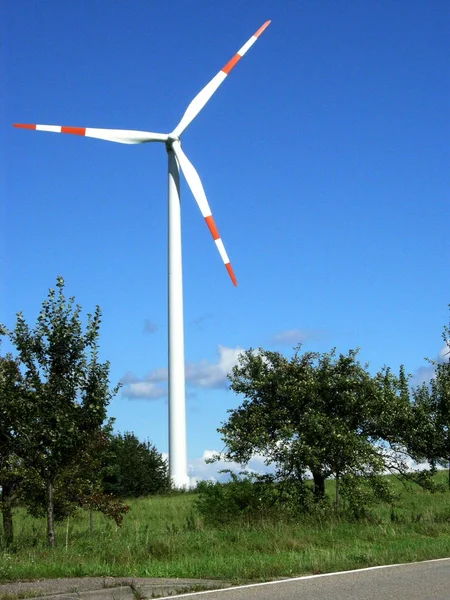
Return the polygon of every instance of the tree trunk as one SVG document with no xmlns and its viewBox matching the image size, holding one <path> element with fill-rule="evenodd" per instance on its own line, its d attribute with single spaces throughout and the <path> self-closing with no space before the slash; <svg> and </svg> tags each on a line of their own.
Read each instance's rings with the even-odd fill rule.
<svg viewBox="0 0 450 600">
<path fill-rule="evenodd" d="M 50 480 L 48 480 L 47 485 L 47 534 L 49 545 L 54 548 L 56 544 L 54 526 L 54 515 L 53 492 L 53 482 Z"/>
<path fill-rule="evenodd" d="M 314 483 L 314 496 L 316 502 L 320 501 L 325 495 L 325 478 L 321 472 L 314 471 L 312 472 Z"/>
<path fill-rule="evenodd" d="M 4 483 L 2 487 L 2 506 L 3 528 L 6 547 L 10 546 L 13 542 L 14 538 L 13 525 L 12 498 L 12 487 Z"/>
</svg>

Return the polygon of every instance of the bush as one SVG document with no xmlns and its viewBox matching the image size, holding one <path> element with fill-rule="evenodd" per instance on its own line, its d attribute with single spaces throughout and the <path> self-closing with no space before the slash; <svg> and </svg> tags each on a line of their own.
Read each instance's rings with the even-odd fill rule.
<svg viewBox="0 0 450 600">
<path fill-rule="evenodd" d="M 262 519 L 268 516 L 272 508 L 270 483 L 247 473 L 236 474 L 229 472 L 232 481 L 223 483 L 203 481 L 198 484 L 197 489 L 199 496 L 195 506 L 207 523 L 216 525 L 228 523 L 232 521 L 245 521 L 249 522 Z"/>
<path fill-rule="evenodd" d="M 398 494 L 395 494 L 392 488 L 390 480 L 386 477 L 376 475 L 368 476 L 346 475 L 340 481 L 340 491 L 343 501 L 343 506 L 342 515 L 352 520 L 372 519 L 372 515 L 370 510 L 373 506 L 382 502 L 393 505 L 398 498 Z"/>
<path fill-rule="evenodd" d="M 231 479 L 228 483 L 200 482 L 196 491 L 200 494 L 195 506 L 207 524 L 220 525 L 236 522 L 250 523 L 267 519 L 319 522 L 343 518 L 352 521 L 374 519 L 370 509 L 381 502 L 393 506 L 398 498 L 392 489 L 389 478 L 379 476 L 363 477 L 355 475 L 347 475 L 340 479 L 339 485 L 341 504 L 340 508 L 336 507 L 327 494 L 319 500 L 315 497 L 312 482 L 293 478 L 279 480 L 273 475 L 257 475 L 244 472 L 238 475 L 228 471 Z"/>
<path fill-rule="evenodd" d="M 312 488 L 303 481 L 291 479 L 277 481 L 274 475 L 260 475 L 243 472 L 237 475 L 228 470 L 231 480 L 225 483 L 208 482 L 204 481 L 199 483 L 197 489 L 199 496 L 195 506 L 206 522 L 210 524 L 217 525 L 239 521 L 248 523 L 268 519 L 274 520 L 296 518 L 309 514 L 324 513 L 326 501 L 319 504 L 315 502 Z"/>
</svg>

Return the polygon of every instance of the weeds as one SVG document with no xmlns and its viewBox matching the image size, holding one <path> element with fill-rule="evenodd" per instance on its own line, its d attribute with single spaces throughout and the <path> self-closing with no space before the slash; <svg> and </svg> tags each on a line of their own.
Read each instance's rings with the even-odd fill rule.
<svg viewBox="0 0 450 600">
<path fill-rule="evenodd" d="M 89 514 L 80 510 L 71 518 L 69 530 L 65 521 L 58 525 L 61 544 L 53 550 L 47 547 L 45 536 L 45 522 L 31 517 L 21 510 L 16 511 L 16 541 L 8 552 L 0 550 L 0 580 L 85 576 L 160 577 L 224 579 L 238 584 L 243 581 L 356 568 L 366 566 L 444 557 L 450 555 L 450 492 L 432 494 L 417 488 L 398 487 L 401 497 L 395 505 L 387 503 L 373 507 L 370 517 L 361 520 L 349 519 L 324 511 L 320 518 L 264 514 L 257 520 L 243 518 L 236 522 L 209 524 L 196 511 L 197 494 L 187 494 L 137 499 L 129 502 L 131 508 L 120 529 L 102 515 L 97 515 L 94 535 L 90 535 Z M 16 598 L 0 598 L 0 600 L 20 600 Z"/>
</svg>

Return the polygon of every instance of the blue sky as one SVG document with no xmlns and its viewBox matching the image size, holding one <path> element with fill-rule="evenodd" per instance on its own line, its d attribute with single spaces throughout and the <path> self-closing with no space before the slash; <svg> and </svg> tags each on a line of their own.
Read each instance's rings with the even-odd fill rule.
<svg viewBox="0 0 450 600">
<path fill-rule="evenodd" d="M 448 321 L 449 285 L 449 188 L 450 91 L 449 34 L 450 4 L 446 1 L 321 1 L 169 2 L 95 0 L 71 2 L 15 0 L 2 7 L 1 188 L 1 321 L 12 327 L 19 309 L 32 324 L 46 295 L 59 273 L 66 279 L 66 289 L 88 312 L 98 303 L 102 308 L 101 356 L 111 361 L 112 380 L 127 383 L 109 408 L 119 431 L 131 430 L 167 452 L 167 399 L 164 391 L 167 362 L 167 157 L 162 144 L 129 146 L 70 136 L 13 129 L 12 122 L 132 129 L 168 132 L 177 124 L 189 102 L 268 18 L 272 24 L 236 67 L 183 137 L 183 149 L 198 170 L 239 282 L 238 289 L 232 286 L 188 187 L 182 182 L 186 357 L 188 385 L 188 455 L 194 477 L 210 474 L 201 464 L 206 451 L 222 448 L 216 429 L 240 399 L 227 390 L 225 376 L 241 349 L 260 346 L 289 354 L 298 341 L 308 350 L 361 348 L 361 357 L 375 371 L 385 364 L 421 375 L 425 356 L 436 357 L 442 347 L 441 330 Z"/>
</svg>

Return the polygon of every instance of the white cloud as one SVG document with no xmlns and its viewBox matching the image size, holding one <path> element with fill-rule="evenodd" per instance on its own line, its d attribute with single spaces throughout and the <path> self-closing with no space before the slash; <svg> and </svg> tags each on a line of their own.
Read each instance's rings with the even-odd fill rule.
<svg viewBox="0 0 450 600">
<path fill-rule="evenodd" d="M 412 377 L 411 383 L 413 387 L 422 385 L 424 383 L 429 383 L 431 379 L 435 377 L 435 372 L 436 366 L 432 363 L 427 364 L 429 365 L 424 365 L 416 369 Z M 439 363 L 445 363 L 450 360 L 450 346 L 444 345 L 438 354 L 435 360 Z"/>
<path fill-rule="evenodd" d="M 244 350 L 241 348 L 231 348 L 220 345 L 218 347 L 218 361 L 214 363 L 204 360 L 198 363 L 186 363 L 186 381 L 192 386 L 204 388 L 221 388 L 226 387 L 227 381 L 227 374 L 231 372 L 232 368 L 237 364 L 239 356 Z"/>
<path fill-rule="evenodd" d="M 431 365 L 422 366 L 417 369 L 413 374 L 411 379 L 411 383 L 412 387 L 420 386 L 424 383 L 428 384 L 435 374 L 435 366 Z"/>
<path fill-rule="evenodd" d="M 397 464 L 411 473 L 425 470 L 430 468 L 429 463 L 425 461 L 418 463 L 409 456 L 405 448 L 399 447 L 400 448 L 387 447 L 377 444 L 377 448 L 379 452 L 384 458 L 388 464 L 393 468 L 394 473 L 396 470 L 395 465 Z M 386 469 L 386 473 L 390 472 Z"/>
<path fill-rule="evenodd" d="M 195 487 L 198 482 L 203 480 L 214 481 L 228 481 L 229 475 L 225 473 L 220 473 L 221 470 L 227 469 L 237 473 L 243 471 L 247 471 L 259 474 L 267 473 L 273 471 L 272 467 L 265 464 L 265 458 L 261 455 L 254 455 L 246 467 L 235 462 L 228 462 L 224 460 L 220 460 L 210 464 L 205 461 L 221 453 L 217 452 L 219 451 L 206 449 L 203 453 L 201 457 L 194 459 L 189 462 L 188 471 L 191 487 Z"/>
<path fill-rule="evenodd" d="M 122 391 L 122 395 L 131 399 L 145 399 L 156 400 L 167 396 L 167 385 L 159 385 L 162 384 L 166 384 L 168 377 L 166 368 L 154 369 L 148 376 L 147 376 L 142 379 L 138 377 L 132 372 L 128 372 L 121 378 L 121 382 L 124 387 Z"/>
<path fill-rule="evenodd" d="M 237 363 L 239 355 L 245 351 L 240 347 L 233 348 L 219 345 L 217 350 L 218 358 L 216 362 L 211 362 L 203 360 L 197 363 L 193 362 L 186 363 L 185 370 L 186 383 L 190 386 L 196 388 L 226 388 L 227 382 L 227 375 Z M 123 392 L 123 396 L 135 399 L 158 399 L 167 396 L 168 368 L 157 368 L 152 371 L 142 379 L 137 377 L 134 373 L 128 372 L 122 377 L 121 381 L 124 386 Z"/>
<path fill-rule="evenodd" d="M 167 390 L 150 381 L 139 381 L 137 382 L 128 384 L 126 390 L 124 390 L 124 394 L 129 398 L 134 399 L 158 399 L 167 396 Z"/>
<path fill-rule="evenodd" d="M 205 462 L 221 453 L 216 450 L 205 449 L 200 457 L 194 459 L 189 461 L 188 472 L 190 479 L 190 486 L 195 487 L 198 482 L 203 480 L 217 482 L 223 482 L 229 480 L 229 475 L 226 473 L 220 473 L 221 470 L 230 470 L 237 474 L 243 471 L 246 471 L 257 474 L 274 473 L 274 464 L 267 465 L 265 457 L 260 454 L 254 455 L 247 465 L 241 465 L 235 462 L 229 462 L 222 459 L 212 463 Z M 419 471 L 429 468 L 429 463 L 417 463 L 410 458 L 405 452 L 396 451 L 391 448 L 387 448 L 379 447 L 380 452 L 388 459 L 396 460 L 401 459 L 404 465 L 410 472 Z M 311 478 L 311 473 L 307 471 L 306 476 Z M 167 453 L 163 456 L 167 459 Z"/>
<path fill-rule="evenodd" d="M 292 329 L 288 330 L 282 331 L 272 335 L 271 342 L 275 344 L 286 345 L 295 345 L 301 343 L 303 343 L 308 340 L 319 337 L 322 333 L 317 330 L 309 329 Z"/>
<path fill-rule="evenodd" d="M 133 383 L 139 381 L 139 379 L 133 372 L 129 371 L 124 374 L 120 380 L 120 383 L 125 386 L 131 383 Z"/>
<path fill-rule="evenodd" d="M 146 381 L 149 381 L 155 383 L 167 382 L 168 380 L 168 370 L 166 367 L 162 367 L 154 370 L 150 372 L 151 373 L 147 376 Z"/>
</svg>

